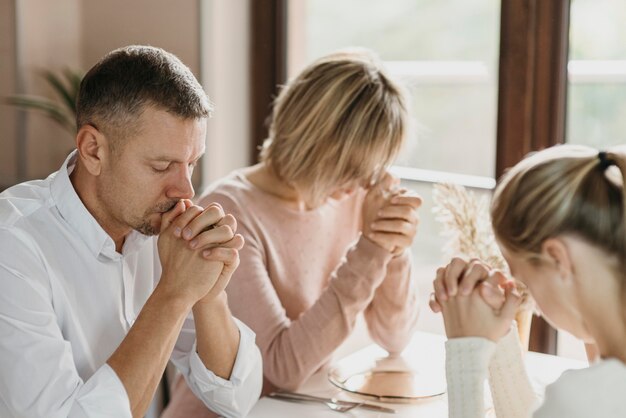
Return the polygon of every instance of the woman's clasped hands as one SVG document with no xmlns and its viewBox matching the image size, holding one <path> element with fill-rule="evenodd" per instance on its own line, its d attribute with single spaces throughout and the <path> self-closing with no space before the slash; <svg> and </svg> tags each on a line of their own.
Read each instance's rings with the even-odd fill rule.
<svg viewBox="0 0 626 418">
<path fill-rule="evenodd" d="M 479 260 L 466 261 L 460 258 L 454 258 L 448 265 L 437 270 L 436 278 L 433 282 L 434 291 L 431 295 L 430 306 L 433 311 L 443 313 L 447 338 L 474 337 L 481 337 L 496 342 L 508 333 L 521 301 L 514 282 L 506 277 L 501 271 L 493 269 Z"/>
<path fill-rule="evenodd" d="M 405 189 L 399 187 L 400 180 L 386 172 L 378 182 L 370 187 L 363 203 L 362 214 L 362 231 L 364 236 L 379 246 L 386 249 L 395 256 L 401 256 L 406 249 L 410 247 L 415 237 L 419 221 L 418 210 L 422 202 L 421 198 Z"/>
</svg>

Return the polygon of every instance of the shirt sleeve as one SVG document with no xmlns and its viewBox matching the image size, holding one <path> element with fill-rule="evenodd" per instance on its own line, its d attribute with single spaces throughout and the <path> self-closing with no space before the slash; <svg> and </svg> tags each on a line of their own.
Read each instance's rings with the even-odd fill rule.
<svg viewBox="0 0 626 418">
<path fill-rule="evenodd" d="M 0 416 L 59 417 L 81 418 L 86 417 L 132 417 L 129 400 L 122 383 L 112 369 L 105 363 L 89 378 L 85 382 L 79 375 L 74 362 L 70 343 L 64 339 L 54 308 L 48 276 L 35 244 L 23 237 L 0 228 Z"/>
<path fill-rule="evenodd" d="M 205 367 L 196 350 L 195 328 L 193 317 L 189 316 L 186 320 L 171 357 L 172 361 L 182 374 L 192 391 L 209 409 L 226 417 L 245 417 L 259 398 L 262 387 L 262 363 L 260 351 L 256 345 L 254 332 L 239 320 L 234 318 L 240 334 L 239 345 L 233 369 L 230 378 L 226 380 L 216 375 Z"/>
<path fill-rule="evenodd" d="M 265 377 L 275 386 L 290 390 L 295 389 L 323 365 L 353 329 L 358 314 L 364 311 L 374 296 L 374 292 L 384 278 L 387 264 L 391 258 L 390 253 L 362 237 L 348 250 L 344 260 L 331 276 L 329 284 L 316 301 L 295 320 L 289 318 L 273 285 L 265 263 L 265 250 L 260 239 L 250 226 L 246 216 L 235 202 L 223 195 L 213 194 L 209 199 L 219 202 L 227 213 L 232 213 L 238 220 L 238 232 L 244 236 L 246 243 L 240 254 L 240 263 L 227 288 L 229 303 L 234 315 L 246 323 L 256 332 L 258 345 L 261 350 Z"/>
<path fill-rule="evenodd" d="M 364 315 L 367 323 L 370 335 L 375 342 L 391 354 L 399 354 L 409 342 L 416 329 L 419 310 L 417 292 L 417 288 L 411 276 L 411 252 L 407 250 L 401 255 L 392 259 L 387 265 L 385 278 L 381 285 L 377 288 L 373 299 L 365 311 Z"/>
<path fill-rule="evenodd" d="M 534 392 L 524 365 L 522 349 L 518 334 L 516 323 L 514 322 L 508 334 L 499 341 L 494 354 L 489 365 L 489 382 L 495 409 L 497 417 L 526 418 L 530 417 L 539 400 Z"/>
</svg>

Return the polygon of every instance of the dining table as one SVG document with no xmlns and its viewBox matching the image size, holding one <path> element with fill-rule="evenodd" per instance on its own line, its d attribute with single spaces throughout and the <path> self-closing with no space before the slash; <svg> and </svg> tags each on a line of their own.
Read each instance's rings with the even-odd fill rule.
<svg viewBox="0 0 626 418">
<path fill-rule="evenodd" d="M 442 418 L 448 416 L 447 399 L 445 392 L 445 336 L 426 332 L 416 332 L 401 356 L 390 358 L 385 350 L 375 344 L 371 344 L 342 358 L 332 362 L 312 375 L 296 392 L 324 398 L 368 403 L 393 409 L 395 413 L 375 411 L 358 407 L 345 412 L 332 411 L 327 404 L 319 402 L 296 402 L 263 397 L 259 400 L 248 416 L 250 418 L 307 418 L 330 417 L 395 418 L 414 417 Z M 402 403 L 377 402 L 370 397 L 366 397 L 345 391 L 329 380 L 329 371 L 345 370 L 374 367 L 378 364 L 393 364 L 410 369 L 426 385 L 425 390 L 431 389 L 431 394 L 422 398 L 402 400 Z M 524 358 L 529 377 L 536 393 L 543 394 L 545 387 L 556 380 L 564 370 L 581 368 L 589 366 L 586 362 L 542 353 L 526 352 Z M 487 383 L 485 383 L 485 417 L 495 416 Z M 432 388 L 427 387 L 432 383 Z M 438 389 L 443 385 L 443 390 Z"/>
</svg>

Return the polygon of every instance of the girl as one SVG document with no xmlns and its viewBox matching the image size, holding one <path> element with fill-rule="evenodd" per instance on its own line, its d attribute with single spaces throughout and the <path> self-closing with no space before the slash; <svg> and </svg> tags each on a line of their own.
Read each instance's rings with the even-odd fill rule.
<svg viewBox="0 0 626 418">
<path fill-rule="evenodd" d="M 483 402 L 483 381 L 488 374 L 497 417 L 626 417 L 626 308 L 626 235 L 624 179 L 626 172 L 626 153 L 623 149 L 604 153 L 582 146 L 562 145 L 536 153 L 518 164 L 505 175 L 495 192 L 491 212 L 495 236 L 514 277 L 526 284 L 547 320 L 587 342 L 596 342 L 603 360 L 586 369 L 567 372 L 546 389 L 545 400 L 540 401 L 533 392 L 524 369 L 519 341 L 511 323 L 520 299 L 511 282 L 479 262 L 466 262 L 457 259 L 438 271 L 431 308 L 442 311 L 449 340 L 446 345 L 450 417 L 483 417 L 485 413 Z"/>
</svg>

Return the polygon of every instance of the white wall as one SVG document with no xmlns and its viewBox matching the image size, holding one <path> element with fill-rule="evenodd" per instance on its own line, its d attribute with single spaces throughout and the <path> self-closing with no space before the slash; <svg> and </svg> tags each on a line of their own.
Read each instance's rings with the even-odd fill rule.
<svg viewBox="0 0 626 418">
<path fill-rule="evenodd" d="M 215 111 L 213 117 L 209 122 L 207 150 L 203 163 L 203 182 L 204 186 L 238 168 L 248 165 L 250 137 L 249 120 L 250 116 L 249 49 L 249 0 L 215 0 L 200 2 L 202 20 L 206 24 L 202 27 L 201 40 L 201 78 L 205 88 L 215 105 Z"/>
</svg>

